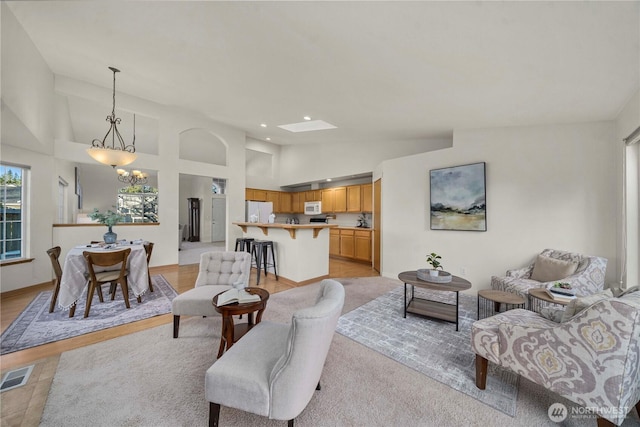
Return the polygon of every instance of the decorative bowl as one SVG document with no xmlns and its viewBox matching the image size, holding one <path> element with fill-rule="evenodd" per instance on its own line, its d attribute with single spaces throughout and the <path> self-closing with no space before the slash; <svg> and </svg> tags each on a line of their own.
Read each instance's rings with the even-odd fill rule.
<svg viewBox="0 0 640 427">
<path fill-rule="evenodd" d="M 452 281 L 452 275 L 446 271 L 442 271 L 430 269 L 417 269 L 417 278 L 420 280 L 426 281 L 434 283 L 448 283 Z M 431 275 L 434 270 L 438 275 Z"/>
</svg>

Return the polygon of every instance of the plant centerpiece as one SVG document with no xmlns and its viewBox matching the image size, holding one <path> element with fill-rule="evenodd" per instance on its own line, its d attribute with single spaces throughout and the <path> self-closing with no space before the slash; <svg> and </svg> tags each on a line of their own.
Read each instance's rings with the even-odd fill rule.
<svg viewBox="0 0 640 427">
<path fill-rule="evenodd" d="M 118 223 L 124 221 L 124 216 L 121 215 L 111 210 L 108 210 L 102 213 L 96 208 L 94 208 L 93 212 L 88 215 L 91 219 L 107 226 L 108 230 L 103 237 L 105 243 L 110 244 L 115 243 L 117 239 L 117 234 L 112 231 L 112 227 Z"/>
<path fill-rule="evenodd" d="M 441 261 L 442 257 L 436 253 L 432 253 L 427 256 L 426 262 L 431 265 L 432 269 L 421 269 L 417 270 L 417 278 L 421 280 L 438 283 L 446 283 L 451 282 L 452 278 L 451 274 L 444 271 Z"/>
</svg>

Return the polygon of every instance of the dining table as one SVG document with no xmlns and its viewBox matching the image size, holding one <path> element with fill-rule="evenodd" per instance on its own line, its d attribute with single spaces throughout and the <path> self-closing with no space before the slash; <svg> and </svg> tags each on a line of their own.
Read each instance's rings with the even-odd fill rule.
<svg viewBox="0 0 640 427">
<path fill-rule="evenodd" d="M 142 295 L 148 290 L 148 269 L 146 253 L 143 242 L 133 241 L 122 241 L 115 244 L 84 244 L 73 247 L 65 257 L 58 298 L 58 304 L 61 309 L 66 310 L 72 307 L 88 289 L 89 272 L 83 252 L 95 252 L 116 251 L 130 248 L 131 252 L 127 261 L 128 274 L 127 278 L 129 289 L 137 298 Z M 120 265 L 103 268 L 96 268 L 96 271 L 101 271 L 118 269 Z"/>
</svg>

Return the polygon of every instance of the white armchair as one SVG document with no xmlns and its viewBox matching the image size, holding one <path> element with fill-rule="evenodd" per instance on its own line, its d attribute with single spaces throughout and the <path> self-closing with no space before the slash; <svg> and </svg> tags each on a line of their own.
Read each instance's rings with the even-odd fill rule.
<svg viewBox="0 0 640 427">
<path fill-rule="evenodd" d="M 202 253 L 199 267 L 199 271 L 194 288 L 179 295 L 172 302 L 172 311 L 174 318 L 173 338 L 178 338 L 180 318 L 181 315 L 213 316 L 218 315 L 212 303 L 213 296 L 232 287 L 239 288 L 244 288 L 248 286 L 251 267 L 251 256 L 248 252 L 218 251 Z"/>
<path fill-rule="evenodd" d="M 491 281 L 492 289 L 515 293 L 521 296 L 527 301 L 529 288 L 544 288 L 558 281 L 569 283 L 576 292 L 576 296 L 585 296 L 603 290 L 607 262 L 606 258 L 582 255 L 577 253 L 551 249 L 544 249 L 534 262 L 524 268 L 507 270 L 506 276 L 492 276 Z M 549 275 L 541 274 L 539 278 L 535 273 L 536 262 L 541 262 L 540 257 L 551 262 L 555 260 L 560 261 L 556 264 L 575 264 L 575 270 L 565 277 L 558 277 L 551 279 Z M 542 280 L 535 280 L 542 277 Z M 554 266 L 561 269 L 562 267 Z"/>
<path fill-rule="evenodd" d="M 205 377 L 205 397 L 210 403 L 209 426 L 217 426 L 221 405 L 279 420 L 289 420 L 289 426 L 293 427 L 293 420 L 304 410 L 316 390 L 320 389 L 320 378 L 344 302 L 344 288 L 339 282 L 328 279 L 322 281 L 320 295 L 314 306 L 296 311 L 293 315 L 291 325 L 273 323 L 264 320 L 255 326 L 216 361 L 207 371 Z"/>
</svg>

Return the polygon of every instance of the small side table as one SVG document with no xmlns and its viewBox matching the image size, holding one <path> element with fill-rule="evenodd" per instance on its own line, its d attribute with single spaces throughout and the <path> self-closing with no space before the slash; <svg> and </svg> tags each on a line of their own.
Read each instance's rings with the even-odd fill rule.
<svg viewBox="0 0 640 427">
<path fill-rule="evenodd" d="M 501 310 L 501 305 L 505 305 L 505 311 L 516 308 L 524 308 L 525 304 L 525 299 L 517 294 L 498 290 L 478 290 L 477 311 L 477 318 L 480 319 L 481 311 L 483 314 L 482 318 L 491 316 L 500 312 Z"/>
<path fill-rule="evenodd" d="M 549 306 L 550 304 L 554 304 L 559 306 L 555 308 L 563 308 L 569 303 L 567 302 L 552 299 L 546 292 L 544 288 L 536 288 L 528 290 L 529 302 L 529 310 L 539 313 L 541 308 Z"/>
<path fill-rule="evenodd" d="M 212 303 L 217 311 L 222 315 L 222 328 L 220 345 L 217 357 L 218 358 L 245 334 L 256 324 L 260 323 L 262 315 L 266 307 L 269 296 L 269 292 L 265 289 L 253 287 L 248 287 L 244 289 L 251 294 L 255 294 L 260 296 L 260 301 L 239 304 L 237 302 L 221 306 L 217 306 L 217 301 L 219 294 L 213 297 Z M 234 325 L 233 315 L 243 315 L 247 313 L 248 322 Z M 254 324 L 254 314 L 257 310 L 257 315 Z"/>
</svg>

